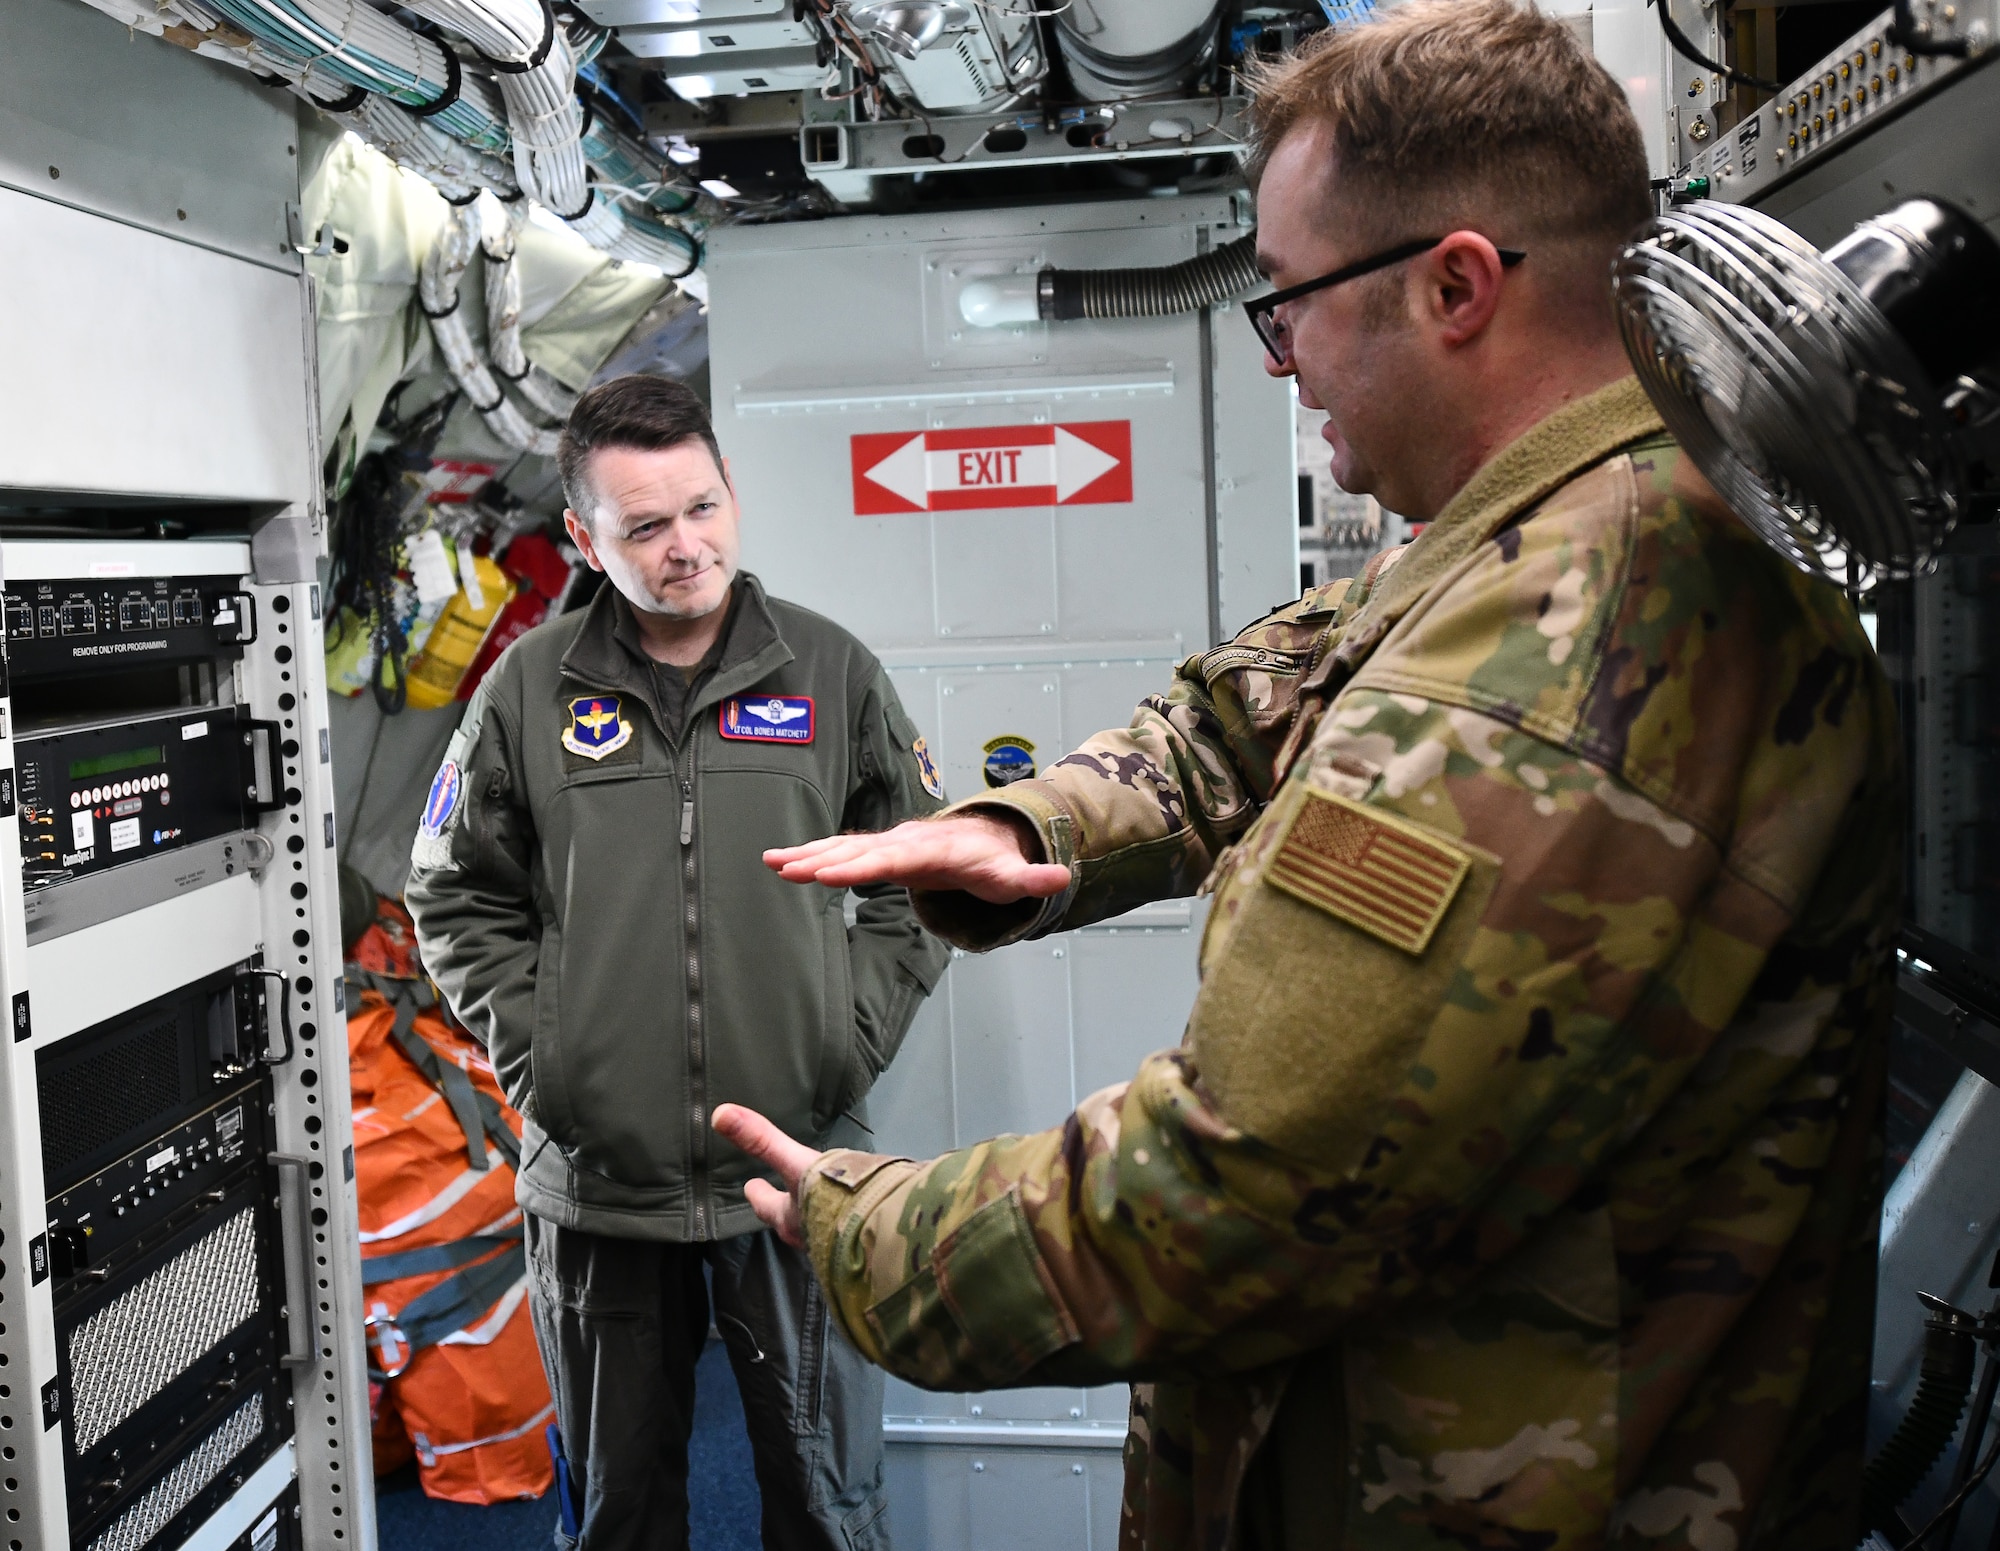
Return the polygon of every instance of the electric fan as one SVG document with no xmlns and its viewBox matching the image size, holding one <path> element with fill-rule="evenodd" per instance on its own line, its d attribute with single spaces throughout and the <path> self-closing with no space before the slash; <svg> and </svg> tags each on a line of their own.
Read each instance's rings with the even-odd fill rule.
<svg viewBox="0 0 2000 1551">
<path fill-rule="evenodd" d="M 2000 244 L 1973 217 L 1941 201 L 1915 198 L 1873 217 L 1824 254 L 1769 215 L 1737 205 L 1697 200 L 1650 221 L 1620 255 L 1612 275 L 1620 329 L 1637 374 L 1668 428 L 1739 517 L 1794 565 L 1856 591 L 1928 570 L 1971 498 L 1992 487 L 1989 441 L 2000 418 L 2000 381 L 1987 374 L 2000 364 Z"/>
</svg>

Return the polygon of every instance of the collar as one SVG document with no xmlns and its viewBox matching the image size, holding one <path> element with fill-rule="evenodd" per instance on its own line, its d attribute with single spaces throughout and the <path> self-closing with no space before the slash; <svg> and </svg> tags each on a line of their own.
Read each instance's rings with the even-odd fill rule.
<svg viewBox="0 0 2000 1551">
<path fill-rule="evenodd" d="M 759 579 L 749 572 L 737 573 L 723 649 L 716 666 L 686 708 L 687 725 L 705 708 L 752 686 L 796 656 L 783 640 Z M 560 661 L 561 672 L 588 687 L 632 695 L 649 709 L 656 725 L 671 738 L 655 696 L 651 676 L 618 639 L 618 593 L 606 582 L 589 605 L 582 625 Z"/>
<path fill-rule="evenodd" d="M 1482 465 L 1386 573 L 1348 624 L 1339 645 L 1313 677 L 1353 670 L 1424 595 L 1527 509 L 1624 446 L 1664 434 L 1664 423 L 1635 376 L 1627 376 L 1549 415 Z"/>
</svg>

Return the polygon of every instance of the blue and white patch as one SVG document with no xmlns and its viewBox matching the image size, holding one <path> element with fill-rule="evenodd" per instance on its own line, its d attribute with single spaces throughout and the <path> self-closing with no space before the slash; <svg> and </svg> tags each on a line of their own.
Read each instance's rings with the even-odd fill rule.
<svg viewBox="0 0 2000 1551">
<path fill-rule="evenodd" d="M 429 789 L 421 822 L 421 833 L 434 838 L 441 834 L 457 810 L 462 792 L 462 775 L 456 762 L 448 759 L 441 765 Z"/>
<path fill-rule="evenodd" d="M 719 715 L 719 730 L 722 738 L 745 741 L 771 741 L 802 744 L 813 742 L 815 729 L 815 707 L 812 697 L 771 695 L 732 697 L 722 703 Z"/>
<path fill-rule="evenodd" d="M 626 746 L 632 738 L 632 725 L 622 719 L 620 698 L 613 695 L 598 694 L 573 698 L 567 704 L 570 720 L 561 737 L 562 747 L 572 753 L 596 761 Z"/>
<path fill-rule="evenodd" d="M 1001 788 L 1021 780 L 1032 778 L 1036 773 L 1034 754 L 1035 746 L 1029 739 L 1015 735 L 1002 735 L 983 744 L 983 773 L 986 784 L 991 788 Z"/>
</svg>

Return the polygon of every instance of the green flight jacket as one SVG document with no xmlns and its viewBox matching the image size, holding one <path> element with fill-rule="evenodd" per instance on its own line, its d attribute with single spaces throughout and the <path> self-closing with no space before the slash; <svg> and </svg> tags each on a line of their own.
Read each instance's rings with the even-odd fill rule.
<svg viewBox="0 0 2000 1551">
<path fill-rule="evenodd" d="M 923 1163 L 830 1151 L 800 1186 L 810 1252 L 849 1335 L 894 1373 L 938 1389 L 1137 1380 L 1126 1458 L 1126 1551 L 1680 1548 L 1701 1551 L 1853 1546 L 1872 1322 L 1883 1070 L 1903 867 L 1900 741 L 1886 679 L 1846 598 L 1789 567 L 1728 513 L 1629 378 L 1563 409 L 1494 456 L 1414 542 L 1184 664 L 1172 688 L 1034 779 L 978 799 L 1026 816 L 1074 882 L 1063 896 L 1001 911 L 959 895 L 919 895 L 919 915 L 968 948 L 1076 926 L 1197 885 L 1213 893 L 1186 1039 L 1040 1135 L 1000 1138 Z"/>
<path fill-rule="evenodd" d="M 686 705 L 684 734 L 663 726 L 650 672 L 615 639 L 614 593 L 607 585 L 587 609 L 537 627 L 508 648 L 475 694 L 431 793 L 407 891 L 425 965 L 462 1021 L 487 1044 L 502 1087 L 527 1121 L 517 1198 L 526 1210 L 563 1225 L 621 1237 L 683 1242 L 729 1237 L 759 1228 L 741 1190 L 757 1169 L 708 1125 L 715 1105 L 733 1101 L 760 1111 L 798 1139 L 823 1142 L 844 1115 L 866 1124 L 860 1105 L 942 971 L 947 951 L 917 924 L 903 888 L 860 888 L 852 927 L 844 921 L 845 890 L 789 884 L 763 866 L 761 853 L 850 828 L 877 829 L 937 810 L 943 794 L 929 756 L 876 658 L 831 620 L 767 596 L 747 572 L 719 663 Z"/>
</svg>

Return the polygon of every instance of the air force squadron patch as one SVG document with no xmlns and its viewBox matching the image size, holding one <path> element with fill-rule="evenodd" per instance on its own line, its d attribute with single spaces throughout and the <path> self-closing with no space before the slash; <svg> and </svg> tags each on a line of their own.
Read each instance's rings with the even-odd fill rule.
<svg viewBox="0 0 2000 1551">
<path fill-rule="evenodd" d="M 720 706 L 719 729 L 724 739 L 805 744 L 813 742 L 815 727 L 814 701 L 810 697 L 773 695 L 730 697 Z"/>
<path fill-rule="evenodd" d="M 421 834 L 430 837 L 440 836 L 458 808 L 462 787 L 462 776 L 459 766 L 448 758 L 439 768 L 427 795 L 421 822 Z"/>
<path fill-rule="evenodd" d="M 619 697 L 612 695 L 592 695 L 571 699 L 568 703 L 570 720 L 561 737 L 562 747 L 572 753 L 595 761 L 625 747 L 632 738 L 632 725 L 621 716 Z"/>
<path fill-rule="evenodd" d="M 932 797 L 941 800 L 945 797 L 944 785 L 923 737 L 919 735 L 912 744 L 912 751 L 917 761 L 921 781 L 924 788 Z"/>
</svg>

